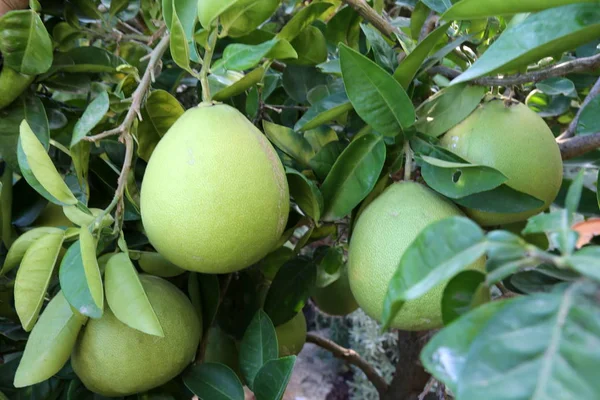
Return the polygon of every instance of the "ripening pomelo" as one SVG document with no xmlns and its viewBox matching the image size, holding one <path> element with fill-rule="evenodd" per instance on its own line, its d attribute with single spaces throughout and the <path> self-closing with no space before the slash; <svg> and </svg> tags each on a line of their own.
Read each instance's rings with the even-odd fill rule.
<svg viewBox="0 0 600 400">
<path fill-rule="evenodd" d="M 279 353 L 279 357 L 283 357 L 291 355 L 296 355 L 300 353 L 306 341 L 307 327 L 305 316 L 301 310 L 292 319 L 281 325 L 275 327 L 277 339 L 278 339 Z"/>
<path fill-rule="evenodd" d="M 164 332 L 164 338 L 143 333 L 128 326 L 117 319 L 108 306 L 104 310 L 103 316 L 99 319 L 89 319 L 78 340 L 71 358 L 74 371 L 89 390 L 107 397 L 125 396 L 148 390 L 163 384 L 180 374 L 193 360 L 202 334 L 201 325 L 196 312 L 188 298 L 176 286 L 161 278 L 141 274 L 140 279 Z"/>
<path fill-rule="evenodd" d="M 141 211 L 144 228 L 151 243 L 165 258 L 181 268 L 204 273 L 226 273 L 240 270 L 256 262 L 273 250 L 286 225 L 289 208 L 289 194 L 284 170 L 278 155 L 264 135 L 237 110 L 227 105 L 206 105 L 202 104 L 184 113 L 159 142 L 148 163 L 141 189 Z"/>
<path fill-rule="evenodd" d="M 340 277 L 334 282 L 322 288 L 316 288 L 312 297 L 314 302 L 321 311 L 330 315 L 343 316 L 351 313 L 359 307 L 352 293 L 348 276 L 348 268 L 344 265 L 342 269 Z"/>
<path fill-rule="evenodd" d="M 551 131 L 543 119 L 525 105 L 520 103 L 506 106 L 502 100 L 494 100 L 482 104 L 466 119 L 446 133 L 441 139 L 441 144 L 459 156 L 472 163 L 493 167 L 503 173 L 509 179 L 504 183 L 514 189 L 531 195 L 543 201 L 544 205 L 540 208 L 518 213 L 491 213 L 468 209 L 467 214 L 483 226 L 498 225 L 521 221 L 546 209 L 554 200 L 562 184 L 563 166 L 559 148 Z"/>
<path fill-rule="evenodd" d="M 348 274 L 352 292 L 359 306 L 371 317 L 380 322 L 382 316 L 384 301 L 389 285 L 404 252 L 422 230 L 432 223 L 449 217 L 463 215 L 456 206 L 425 186 L 414 182 L 400 182 L 390 186 L 366 208 L 357 221 L 351 238 L 349 250 Z M 446 282 L 435 287 L 423 297 L 407 302 L 393 320 L 390 326 L 404 330 L 427 330 L 442 327 L 441 300 Z M 485 268 L 483 258 L 471 266 L 471 268 Z"/>
</svg>

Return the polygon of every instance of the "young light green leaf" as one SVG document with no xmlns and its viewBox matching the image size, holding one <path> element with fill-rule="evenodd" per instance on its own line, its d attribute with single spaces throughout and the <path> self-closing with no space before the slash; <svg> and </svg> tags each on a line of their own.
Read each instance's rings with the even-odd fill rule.
<svg viewBox="0 0 600 400">
<path fill-rule="evenodd" d="M 480 103 L 486 91 L 486 87 L 476 86 L 472 86 L 465 84 L 459 84 L 445 88 L 429 98 L 418 107 L 416 111 L 418 120 L 415 124 L 415 128 L 419 131 L 430 136 L 438 137 L 452 128 L 465 119 Z"/>
<path fill-rule="evenodd" d="M 478 18 L 491 17 L 541 11 L 545 9 L 552 8 L 574 3 L 581 3 L 588 2 L 593 3 L 597 0 L 547 0 L 543 1 L 535 0 L 487 0 L 485 3 L 478 0 L 463 0 L 455 4 L 442 15 L 441 19 L 446 21 L 457 20 L 469 20 Z"/>
<path fill-rule="evenodd" d="M 329 221 L 339 219 L 347 215 L 368 195 L 375 185 L 384 166 L 386 150 L 383 138 L 372 134 L 368 134 L 352 141 L 339 157 L 331 169 L 324 182 L 321 189 L 325 203 L 325 209 L 322 216 L 322 220 Z"/>
<path fill-rule="evenodd" d="M 278 400 L 282 399 L 292 374 L 293 368 L 296 360 L 296 356 L 288 356 L 281 358 L 268 361 L 261 369 L 256 376 L 254 383 L 254 392 L 258 400 Z"/>
<path fill-rule="evenodd" d="M 341 115 L 353 109 L 353 107 L 345 92 L 339 92 L 326 97 L 312 105 L 309 109 L 295 125 L 293 130 L 300 131 L 304 131 L 312 129 L 326 123 L 334 120 Z"/>
<path fill-rule="evenodd" d="M 278 38 L 286 40 L 290 42 L 314 21 L 320 16 L 335 5 L 325 2 L 313 2 L 297 13 L 281 30 L 277 35 Z"/>
<path fill-rule="evenodd" d="M 459 272 L 475 262 L 485 254 L 487 243 L 482 229 L 472 221 L 464 217 L 450 217 L 430 225 L 421 232 L 403 254 L 395 274 L 390 283 L 386 296 L 382 318 L 383 324 L 386 329 L 405 301 L 416 299 L 426 294 L 429 290 L 451 278 Z M 426 250 L 436 247 L 437 251 L 432 253 Z"/>
<path fill-rule="evenodd" d="M 72 205 L 77 203 L 77 200 L 64 181 L 54 166 L 44 147 L 33 132 L 30 127 L 27 121 L 23 120 L 20 126 L 20 130 L 18 150 L 18 159 L 22 174 L 30 185 L 50 201 L 60 205 Z"/>
<path fill-rule="evenodd" d="M 581 169 L 569 187 L 565 201 L 565 207 L 569 215 L 569 222 L 572 223 L 573 219 L 573 214 L 577 212 L 578 208 L 581 198 L 584 184 L 585 170 Z"/>
<path fill-rule="evenodd" d="M 265 73 L 265 69 L 262 67 L 258 67 L 245 75 L 240 79 L 232 83 L 228 86 L 222 88 L 214 93 L 213 100 L 218 101 L 223 101 L 232 97 L 240 94 L 245 92 L 245 91 L 261 81 Z"/>
<path fill-rule="evenodd" d="M 301 173 L 290 168 L 286 168 L 286 174 L 289 186 L 290 194 L 296 203 L 304 213 L 318 223 L 324 206 L 323 196 L 316 184 Z"/>
<path fill-rule="evenodd" d="M 497 170 L 493 168 L 485 166 L 447 161 L 423 155 L 418 158 L 423 161 L 421 169 L 422 176 L 428 185 L 438 192 L 445 196 L 453 199 L 467 196 L 472 194 L 491 190 L 506 182 L 507 177 Z"/>
<path fill-rule="evenodd" d="M 105 281 L 106 299 L 111 310 L 119 320 L 130 327 L 151 335 L 163 337 L 164 333 L 159 321 L 148 299 L 134 267 L 126 253 L 119 253 L 112 256 L 107 263 L 105 271 Z"/>
<path fill-rule="evenodd" d="M 159 253 L 142 251 L 138 252 L 130 251 L 130 256 L 134 257 L 135 256 L 141 269 L 146 273 L 157 276 L 168 278 L 178 276 L 186 272 L 186 271 L 180 268 L 167 260 L 161 255 Z"/>
<path fill-rule="evenodd" d="M 63 206 L 63 212 L 66 217 L 72 222 L 76 225 L 81 227 L 88 226 L 93 223 L 103 210 L 95 208 L 93 208 L 86 210 L 82 209 L 82 205 L 74 205 L 72 206 Z M 103 227 L 110 226 L 114 221 L 113 217 L 109 214 L 106 214 L 103 218 L 100 225 Z"/>
<path fill-rule="evenodd" d="M 190 66 L 190 51 L 185 30 L 177 14 L 175 6 L 175 0 L 173 0 L 172 12 L 172 16 L 170 42 L 170 47 L 171 55 L 176 64 L 183 69 L 193 74 L 193 72 Z"/>
<path fill-rule="evenodd" d="M 229 45 L 224 49 L 223 57 L 224 67 L 229 70 L 241 71 L 253 68 L 260 63 L 263 58 L 276 58 L 280 59 L 297 58 L 298 56 L 291 44 L 287 41 L 279 38 L 272 39 L 257 45 L 251 45 L 235 43 Z"/>
<path fill-rule="evenodd" d="M 287 127 L 275 124 L 264 120 L 263 123 L 263 128 L 268 139 L 278 148 L 300 163 L 304 166 L 308 166 L 311 159 L 315 154 L 309 142 L 300 134 Z"/>
<path fill-rule="evenodd" d="M 421 66 L 429 54 L 445 35 L 451 23 L 447 23 L 442 25 L 429 34 L 424 40 L 420 42 L 417 46 L 400 64 L 394 72 L 394 78 L 401 84 L 404 89 L 407 89 Z"/>
<path fill-rule="evenodd" d="M 204 363 L 197 364 L 190 368 L 183 376 L 183 381 L 187 388 L 200 399 L 221 400 L 244 400 L 245 396 L 242 384 L 234 371 L 225 365 L 216 363 Z"/>
<path fill-rule="evenodd" d="M 444 290 L 442 301 L 442 315 L 445 326 L 449 324 L 462 315 L 479 306 L 490 301 L 490 292 L 485 283 L 486 279 L 486 275 L 482 272 L 471 270 L 466 271 L 462 271 L 449 281 Z"/>
<path fill-rule="evenodd" d="M 73 312 L 63 295 L 60 291 L 50 302 L 42 314 L 39 321 L 29 336 L 23 356 L 20 362 L 14 378 L 14 387 L 19 388 L 33 385 L 49 379 L 61 370 L 68 360 L 74 347 L 79 333 L 85 321 L 84 317 Z"/>
<path fill-rule="evenodd" d="M 453 84 L 469 81 L 480 76 L 502 71 L 508 71 L 539 60 L 544 57 L 571 49 L 588 42 L 600 35 L 600 8 L 597 4 L 579 3 L 545 10 L 538 13 L 532 14 L 519 24 L 510 26 L 468 70 L 452 81 Z"/>
<path fill-rule="evenodd" d="M 72 244 L 67 251 L 61 263 L 59 274 L 60 283 L 65 297 L 74 309 L 83 315 L 92 318 L 101 318 L 103 314 L 104 304 L 104 293 L 101 275 L 96 256 L 96 244 L 95 240 L 87 227 L 80 228 L 79 240 Z"/>
<path fill-rule="evenodd" d="M 392 136 L 399 134 L 402 130 L 411 126 L 415 120 L 415 111 L 410 99 L 400 84 L 384 70 L 372 61 L 349 47 L 341 44 L 339 48 L 343 81 L 348 97 L 359 116 L 375 130 L 385 135 Z"/>
<path fill-rule="evenodd" d="M 15 240 L 11 246 L 7 254 L 2 268 L 0 271 L 0 277 L 4 275 L 19 265 L 29 247 L 39 239 L 48 234 L 56 234 L 64 232 L 60 228 L 48 227 L 41 227 L 37 228 L 34 228 L 24 233 Z"/>
<path fill-rule="evenodd" d="M 240 351 L 239 356 L 240 368 L 249 387 L 252 389 L 255 377 L 263 366 L 267 362 L 278 357 L 278 343 L 275 329 L 268 315 L 261 309 L 255 315 L 245 332 L 240 345 Z"/>
<path fill-rule="evenodd" d="M 212 24 L 216 18 L 240 0 L 221 0 L 219 1 L 198 1 L 198 19 L 204 29 L 210 29 Z"/>
<path fill-rule="evenodd" d="M 104 89 L 88 106 L 81 117 L 75 125 L 70 146 L 73 147 L 83 139 L 103 118 L 109 109 L 109 99 L 108 94 Z"/>
<path fill-rule="evenodd" d="M 3 56 L 5 65 L 23 74 L 32 75 L 36 75 L 44 73 L 51 67 L 53 59 L 53 48 L 51 39 L 42 20 L 38 14 L 32 10 L 14 10 L 3 15 L 0 19 L 0 51 Z"/>
<path fill-rule="evenodd" d="M 14 292 L 15 300 L 15 308 L 24 330 L 28 332 L 32 329 L 36 322 L 43 303 L 54 268 L 59 253 L 64 239 L 64 232 L 60 231 L 46 234 L 35 241 L 26 251 L 16 276 Z"/>
</svg>

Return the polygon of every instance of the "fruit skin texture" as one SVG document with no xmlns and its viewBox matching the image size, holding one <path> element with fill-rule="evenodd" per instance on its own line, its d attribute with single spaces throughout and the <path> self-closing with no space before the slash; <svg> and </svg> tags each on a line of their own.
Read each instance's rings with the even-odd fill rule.
<svg viewBox="0 0 600 400">
<path fill-rule="evenodd" d="M 298 355 L 302 349 L 306 341 L 307 328 L 305 316 L 301 310 L 292 319 L 285 323 L 276 327 L 275 327 L 279 348 L 279 357 L 283 357 L 291 355 Z"/>
<path fill-rule="evenodd" d="M 513 104 L 506 108 L 502 100 L 493 100 L 479 106 L 469 117 L 446 133 L 441 139 L 440 144 L 471 163 L 493 167 L 503 173 L 509 179 L 504 183 L 512 188 L 531 195 L 544 201 L 544 206 L 537 209 L 519 213 L 510 213 L 506 214 L 483 212 L 475 210 L 466 210 L 467 214 L 483 226 L 498 225 L 521 221 L 548 208 L 558 193 L 562 182 L 563 166 L 559 148 L 551 131 L 542 118 L 523 104 Z"/>
<path fill-rule="evenodd" d="M 221 15 L 219 20 L 230 37 L 239 37 L 248 34 L 254 30 L 271 16 L 276 11 L 280 4 L 280 0 L 243 0 L 236 3 Z"/>
<path fill-rule="evenodd" d="M 285 229 L 289 208 L 289 193 L 284 170 L 276 152 L 263 134 L 238 111 L 227 105 L 201 105 L 185 112 L 170 129 L 155 148 L 146 170 L 141 190 L 141 211 L 143 224 L 150 241 L 157 251 L 174 264 L 188 270 L 206 273 L 227 273 L 240 270 L 258 261 L 273 249 Z"/>
<path fill-rule="evenodd" d="M 354 297 L 351 291 L 348 275 L 348 268 L 343 265 L 340 277 L 336 281 L 325 287 L 321 288 L 316 288 L 313 296 L 313 300 L 321 311 L 333 316 L 343 316 L 351 313 L 356 310 L 359 306 Z"/>
<path fill-rule="evenodd" d="M 453 216 L 463 216 L 462 211 L 430 189 L 420 184 L 412 182 L 400 182 L 390 186 L 368 206 L 358 219 L 351 238 L 349 250 L 349 277 L 351 289 L 358 304 L 371 317 L 380 322 L 387 289 L 404 252 L 422 230 L 432 223 Z M 421 298 L 406 302 L 391 323 L 391 327 L 410 331 L 434 329 L 442 326 L 441 300 L 447 281 L 435 287 Z M 485 264 L 483 257 L 468 268 L 483 269 Z"/>
<path fill-rule="evenodd" d="M 71 358 L 74 371 L 88 389 L 96 393 L 109 397 L 124 396 L 145 391 L 163 384 L 181 373 L 185 367 L 192 362 L 201 337 L 201 325 L 196 312 L 187 297 L 171 283 L 160 278 L 141 274 L 140 279 L 144 288 L 164 331 L 164 338 L 146 334 L 131 328 L 119 321 L 107 306 L 101 319 L 90 319 L 79 338 Z"/>
</svg>

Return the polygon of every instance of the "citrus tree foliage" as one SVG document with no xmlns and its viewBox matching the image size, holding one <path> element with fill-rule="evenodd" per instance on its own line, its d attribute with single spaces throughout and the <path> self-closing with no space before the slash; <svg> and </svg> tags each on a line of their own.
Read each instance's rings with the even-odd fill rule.
<svg viewBox="0 0 600 400">
<path fill-rule="evenodd" d="M 142 335 L 164 338 L 166 333 L 138 274 L 162 276 L 187 294 L 201 320 L 203 336 L 194 361 L 179 375 L 148 392 L 127 396 L 132 399 L 244 399 L 244 384 L 261 400 L 280 400 L 290 378 L 296 357 L 281 350 L 279 331 L 296 316 L 311 296 L 338 282 L 348 293 L 347 273 L 343 270 L 356 221 L 374 199 L 397 180 L 417 180 L 458 206 L 480 213 L 447 218 L 426 226 L 404 251 L 387 291 L 381 321 L 386 328 L 409 301 L 418 300 L 446 282 L 439 306 L 444 326 L 420 353 L 423 366 L 459 399 L 495 399 L 598 398 L 600 385 L 595 372 L 600 364 L 600 247 L 573 227 L 576 222 L 600 214 L 599 201 L 589 184 L 600 157 L 594 149 L 600 129 L 600 86 L 600 6 L 596 0 L 381 1 L 215 0 L 30 0 L 28 9 L 9 11 L 0 18 L 0 154 L 1 158 L 0 399 L 97 399 L 74 374 L 70 359 L 79 334 L 108 313 Z M 162 257 L 150 244 L 141 221 L 140 194 L 145 168 L 159 142 L 183 112 L 201 102 L 222 102 L 235 108 L 264 133 L 283 163 L 292 203 L 284 233 L 270 253 L 249 268 L 229 275 L 209 275 L 186 271 Z M 543 118 L 555 134 L 570 133 L 561 149 L 576 177 L 557 181 L 558 195 L 550 209 L 540 213 L 552 200 L 510 185 L 509 177 L 491 164 L 470 161 L 448 150 L 442 136 L 474 112 L 481 102 L 523 103 Z M 483 214 L 533 214 L 528 220 L 510 224 L 477 224 Z M 228 339 L 234 361 L 210 357 L 210 334 Z M 463 270 L 481 257 L 486 257 L 485 270 Z M 530 178 L 533 186 L 551 180 L 551 172 Z M 228 141 L 227 121 L 223 121 L 222 141 Z M 550 154 L 526 162 L 543 163 Z"/>
</svg>

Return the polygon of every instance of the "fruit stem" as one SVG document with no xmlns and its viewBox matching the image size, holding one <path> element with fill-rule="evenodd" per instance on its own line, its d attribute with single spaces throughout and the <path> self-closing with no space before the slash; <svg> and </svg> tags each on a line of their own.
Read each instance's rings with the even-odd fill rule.
<svg viewBox="0 0 600 400">
<path fill-rule="evenodd" d="M 200 80 L 202 88 L 202 101 L 206 103 L 210 103 L 212 99 L 208 78 L 209 73 L 212 59 L 216 45 L 217 40 L 218 36 L 218 23 L 216 28 L 210 32 L 207 45 L 205 51 L 202 67 L 200 73 Z"/>
<path fill-rule="evenodd" d="M 404 145 L 405 164 L 404 173 L 404 180 L 407 181 L 411 180 L 412 168 L 412 163 L 413 153 L 410 147 L 410 143 L 407 139 Z"/>
</svg>

